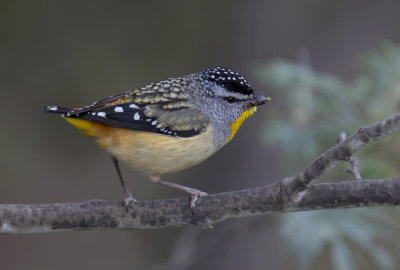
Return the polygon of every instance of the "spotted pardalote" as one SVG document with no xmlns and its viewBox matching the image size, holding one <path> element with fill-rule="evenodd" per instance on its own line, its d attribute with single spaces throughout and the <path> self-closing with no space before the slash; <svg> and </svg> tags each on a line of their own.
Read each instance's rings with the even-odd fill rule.
<svg viewBox="0 0 400 270">
<path fill-rule="evenodd" d="M 237 72 L 227 68 L 217 67 L 179 77 L 152 83 L 136 89 L 95 102 L 91 105 L 81 108 L 69 108 L 54 106 L 46 106 L 45 112 L 61 114 L 63 118 L 87 135 L 95 139 L 99 145 L 111 154 L 121 182 L 127 206 L 135 200 L 126 187 L 119 168 L 118 160 L 122 160 L 147 176 L 152 181 L 191 193 L 191 207 L 193 208 L 198 197 L 208 194 L 196 189 L 161 180 L 162 175 L 179 171 L 200 163 L 212 155 L 232 139 L 245 119 L 253 114 L 259 105 L 263 104 L 270 99 L 260 95 L 256 95 L 247 80 Z"/>
</svg>

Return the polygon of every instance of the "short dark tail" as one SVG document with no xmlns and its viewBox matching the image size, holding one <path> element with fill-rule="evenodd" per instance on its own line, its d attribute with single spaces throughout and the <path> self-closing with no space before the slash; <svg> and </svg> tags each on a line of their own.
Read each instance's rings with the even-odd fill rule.
<svg viewBox="0 0 400 270">
<path fill-rule="evenodd" d="M 44 112 L 49 113 L 62 114 L 66 114 L 74 110 L 70 108 L 69 108 L 54 106 L 47 106 L 44 108 Z"/>
</svg>

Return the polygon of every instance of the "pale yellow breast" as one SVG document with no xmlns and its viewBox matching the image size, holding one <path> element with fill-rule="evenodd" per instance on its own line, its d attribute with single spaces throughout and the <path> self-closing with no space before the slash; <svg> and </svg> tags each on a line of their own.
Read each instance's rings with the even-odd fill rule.
<svg viewBox="0 0 400 270">
<path fill-rule="evenodd" d="M 113 155 L 119 159 L 124 161 L 136 169 L 151 177 L 156 177 L 165 174 L 179 171 L 197 164 L 205 160 L 215 152 L 211 125 L 206 131 L 194 137 L 188 138 L 178 138 L 164 135 L 138 131 L 134 131 L 125 129 L 113 129 L 112 136 L 100 136 L 97 140 L 102 147 L 109 151 Z"/>
<path fill-rule="evenodd" d="M 152 133 L 112 127 L 84 120 L 73 118 L 64 118 L 70 123 L 82 131 L 86 135 L 92 137 L 98 142 L 100 147 L 108 151 L 118 159 L 124 161 L 136 169 L 151 177 L 157 177 L 164 174 L 176 172 L 200 163 L 215 153 L 212 127 L 209 125 L 204 132 L 199 135 L 188 138 L 179 138 L 171 136 Z"/>
</svg>

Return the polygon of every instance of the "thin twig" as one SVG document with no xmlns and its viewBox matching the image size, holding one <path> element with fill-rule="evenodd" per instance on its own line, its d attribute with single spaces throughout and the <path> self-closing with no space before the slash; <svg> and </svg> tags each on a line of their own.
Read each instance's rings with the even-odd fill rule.
<svg viewBox="0 0 400 270">
<path fill-rule="evenodd" d="M 360 180 L 362 179 L 360 173 L 358 165 L 358 158 L 354 157 L 351 156 L 348 161 L 350 163 L 351 167 L 352 168 L 347 168 L 346 171 L 351 174 L 353 174 L 356 180 Z M 339 143 L 345 140 L 346 138 L 346 133 L 342 131 L 339 136 L 338 141 Z"/>
<path fill-rule="evenodd" d="M 366 127 L 361 127 L 354 133 L 343 141 L 322 154 L 309 164 L 300 172 L 295 176 L 284 179 L 284 185 L 287 192 L 292 192 L 296 195 L 295 191 L 303 191 L 310 183 L 310 182 L 320 176 L 329 169 L 347 160 L 357 151 L 363 146 L 376 140 L 394 133 L 400 131 L 400 114 L 398 114 Z"/>
</svg>

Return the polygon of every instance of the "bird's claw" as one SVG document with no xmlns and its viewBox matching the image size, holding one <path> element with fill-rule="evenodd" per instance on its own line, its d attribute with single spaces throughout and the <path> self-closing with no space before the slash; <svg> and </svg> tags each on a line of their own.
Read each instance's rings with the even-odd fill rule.
<svg viewBox="0 0 400 270">
<path fill-rule="evenodd" d="M 191 210 L 193 210 L 195 206 L 195 204 L 199 197 L 207 196 L 208 194 L 205 192 L 200 191 L 196 191 L 192 193 L 191 192 L 190 206 Z"/>
<path fill-rule="evenodd" d="M 124 192 L 124 204 L 126 208 L 129 208 L 132 202 L 136 202 L 137 201 L 132 195 L 129 191 L 130 190 L 125 189 Z"/>
</svg>

